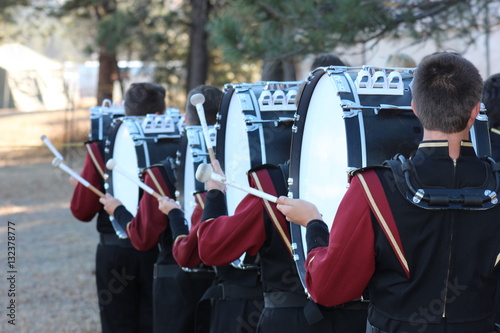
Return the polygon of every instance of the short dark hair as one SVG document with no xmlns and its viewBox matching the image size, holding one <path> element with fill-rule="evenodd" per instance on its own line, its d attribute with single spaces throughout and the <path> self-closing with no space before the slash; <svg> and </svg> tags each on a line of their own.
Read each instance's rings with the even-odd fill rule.
<svg viewBox="0 0 500 333">
<path fill-rule="evenodd" d="M 125 113 L 128 116 L 142 116 L 148 114 L 156 114 L 154 113 L 163 114 L 166 110 L 166 106 L 165 97 L 166 93 L 165 88 L 160 85 L 152 83 L 143 82 L 141 83 L 134 83 L 130 86 L 125 95 L 125 99 L 124 103 Z"/>
<path fill-rule="evenodd" d="M 491 75 L 485 82 L 484 85 L 482 97 L 482 101 L 485 105 L 489 123 L 489 127 L 496 127 L 500 126 L 500 73 Z"/>
<path fill-rule="evenodd" d="M 214 86 L 206 85 L 200 85 L 190 90 L 187 97 L 186 108 L 186 113 L 185 118 L 186 124 L 191 126 L 200 125 L 200 121 L 195 106 L 191 104 L 190 99 L 192 95 L 199 93 L 205 96 L 205 101 L 203 104 L 207 125 L 214 125 L 216 122 L 216 116 L 219 110 L 222 95 L 222 91 L 218 88 Z"/>
<path fill-rule="evenodd" d="M 319 67 L 338 66 L 346 66 L 342 60 L 338 57 L 334 55 L 330 54 L 319 54 L 314 60 L 311 66 L 311 70 L 313 70 Z"/>
<path fill-rule="evenodd" d="M 425 129 L 440 131 L 447 134 L 460 132 L 465 129 L 472 110 L 480 100 L 482 91 L 483 83 L 479 70 L 469 61 L 457 53 L 442 52 L 426 56 L 417 67 L 412 85 L 412 98 L 420 121 Z"/>
</svg>

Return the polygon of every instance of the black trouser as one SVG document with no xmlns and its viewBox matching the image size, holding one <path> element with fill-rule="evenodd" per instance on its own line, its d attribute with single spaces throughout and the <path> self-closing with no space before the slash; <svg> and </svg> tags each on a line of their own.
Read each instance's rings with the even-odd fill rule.
<svg viewBox="0 0 500 333">
<path fill-rule="evenodd" d="M 155 275 L 153 285 L 154 319 L 154 333 L 193 333 L 196 320 L 195 315 L 203 316 L 203 314 L 196 314 L 195 312 L 198 302 L 206 290 L 212 285 L 215 275 L 214 271 L 185 272 L 177 264 L 155 264 Z"/>
<path fill-rule="evenodd" d="M 305 296 L 289 292 L 272 292 L 264 294 L 266 306 L 260 319 L 258 333 L 288 332 L 313 333 L 319 332 L 342 333 L 365 333 L 368 304 L 363 302 L 350 302 L 340 306 L 328 308 L 316 304 Z"/>
<path fill-rule="evenodd" d="M 210 324 L 210 333 L 252 333 L 256 331 L 257 326 L 264 304 L 261 286 L 247 287 L 225 282 L 224 283 L 213 286 L 207 290 L 200 303 L 198 310 L 207 311 L 211 311 Z"/>
<path fill-rule="evenodd" d="M 126 241 L 118 245 L 108 245 L 98 244 L 96 258 L 96 280 L 102 329 L 102 333 L 145 333 L 152 332 L 152 295 L 153 267 L 158 255 L 157 247 L 149 251 L 142 252 L 126 245 Z"/>
</svg>

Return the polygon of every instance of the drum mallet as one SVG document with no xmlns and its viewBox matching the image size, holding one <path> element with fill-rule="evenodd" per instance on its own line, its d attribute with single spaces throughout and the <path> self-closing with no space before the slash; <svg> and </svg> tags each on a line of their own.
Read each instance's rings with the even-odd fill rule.
<svg viewBox="0 0 500 333">
<path fill-rule="evenodd" d="M 251 187 L 233 183 L 222 176 L 218 174 L 213 172 L 213 168 L 208 164 L 200 164 L 196 172 L 196 179 L 199 181 L 204 183 L 211 179 L 218 182 L 222 183 L 241 190 L 248 193 L 261 198 L 272 202 L 277 203 L 278 198 L 277 197 Z"/>
<path fill-rule="evenodd" d="M 65 164 L 62 160 L 57 157 L 52 161 L 52 165 L 58 167 L 62 170 L 66 172 L 84 186 L 96 194 L 100 197 L 105 197 L 105 194 L 91 184 L 86 180 L 79 175 L 72 169 Z"/>
<path fill-rule="evenodd" d="M 57 158 L 61 161 L 65 159 L 63 157 L 59 152 L 53 145 L 46 135 L 42 135 L 41 138 L 41 139 L 45 144 L 52 152 L 55 156 Z"/>
<path fill-rule="evenodd" d="M 210 160 L 212 163 L 215 159 L 215 157 L 212 145 L 208 131 L 208 127 L 207 125 L 203 103 L 205 102 L 205 98 L 203 94 L 198 93 L 191 96 L 190 100 L 191 104 L 195 106 L 197 111 L 198 116 L 201 124 L 208 152 L 209 152 Z"/>
<path fill-rule="evenodd" d="M 109 159 L 106 164 L 107 169 L 116 171 L 118 172 L 127 178 L 131 181 L 136 185 L 151 195 L 158 199 L 160 199 L 162 196 L 153 189 L 138 179 L 138 178 L 134 177 L 124 170 L 118 165 L 114 159 Z"/>
</svg>

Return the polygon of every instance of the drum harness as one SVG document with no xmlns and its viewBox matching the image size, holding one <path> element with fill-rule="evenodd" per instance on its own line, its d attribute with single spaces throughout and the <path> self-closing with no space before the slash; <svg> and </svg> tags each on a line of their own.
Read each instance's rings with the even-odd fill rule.
<svg viewBox="0 0 500 333">
<path fill-rule="evenodd" d="M 398 154 L 390 160 L 384 161 L 384 166 L 389 166 L 393 173 L 395 182 L 399 190 L 406 199 L 413 204 L 419 207 L 430 210 L 444 210 L 449 209 L 472 210 L 486 210 L 495 207 L 498 203 L 498 191 L 500 187 L 500 163 L 495 162 L 491 157 L 485 157 L 481 159 L 489 164 L 491 169 L 491 175 L 486 183 L 483 187 L 475 188 L 465 188 L 455 189 L 443 188 L 439 189 L 435 188 L 422 188 L 417 180 L 416 171 L 413 161 L 404 157 L 400 154 Z M 494 189 L 488 188 L 494 184 Z"/>
</svg>

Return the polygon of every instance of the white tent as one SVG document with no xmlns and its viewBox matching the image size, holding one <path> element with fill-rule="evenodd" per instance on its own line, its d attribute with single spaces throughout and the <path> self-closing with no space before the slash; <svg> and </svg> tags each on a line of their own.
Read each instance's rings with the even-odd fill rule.
<svg viewBox="0 0 500 333">
<path fill-rule="evenodd" d="M 32 111 L 61 110 L 68 107 L 68 99 L 65 91 L 63 75 L 64 68 L 62 64 L 34 51 L 29 48 L 19 44 L 6 44 L 0 46 L 0 68 L 4 69 L 7 73 L 3 91 L 0 92 L 0 107 L 7 107 L 9 96 L 12 96 L 15 108 L 20 111 Z"/>
</svg>

